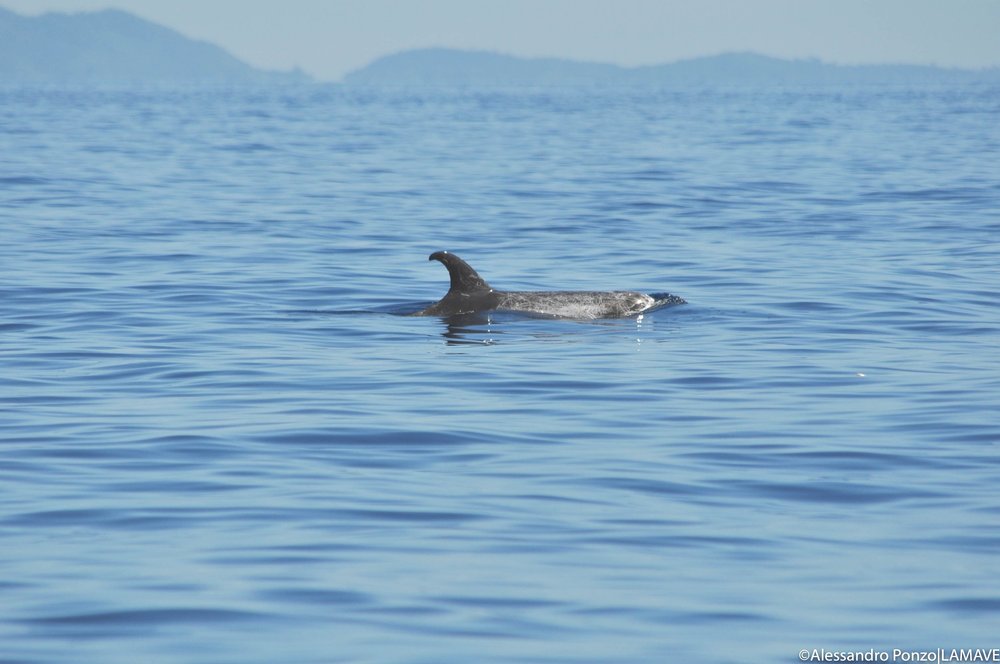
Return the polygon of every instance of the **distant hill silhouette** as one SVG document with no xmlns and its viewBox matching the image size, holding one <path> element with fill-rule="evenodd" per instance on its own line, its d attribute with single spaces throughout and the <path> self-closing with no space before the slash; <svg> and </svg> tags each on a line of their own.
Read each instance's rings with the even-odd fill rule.
<svg viewBox="0 0 1000 664">
<path fill-rule="evenodd" d="M 966 70 L 910 65 L 869 65 L 851 66 L 833 65 L 814 60 L 788 60 L 748 53 L 737 53 L 697 58 L 660 65 L 632 67 L 549 58 L 524 58 L 489 52 L 435 48 L 405 51 L 379 58 L 367 66 L 347 75 L 343 81 L 350 85 L 463 86 L 474 85 L 523 86 L 595 85 L 616 86 L 716 85 L 931 84 L 1000 84 L 1000 69 Z"/>
<path fill-rule="evenodd" d="M 119 10 L 72 14 L 51 13 L 29 18 L 0 7 L 0 84 L 42 83 L 49 84 L 215 83 L 226 84 L 292 83 L 309 80 L 302 72 L 266 72 L 246 64 L 217 46 L 188 38 L 172 30 Z"/>
</svg>

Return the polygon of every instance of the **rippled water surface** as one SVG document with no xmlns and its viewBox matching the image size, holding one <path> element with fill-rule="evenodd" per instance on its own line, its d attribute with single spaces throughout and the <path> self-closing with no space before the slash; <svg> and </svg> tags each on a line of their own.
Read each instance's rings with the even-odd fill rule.
<svg viewBox="0 0 1000 664">
<path fill-rule="evenodd" d="M 1000 91 L 983 89 L 730 91 L 358 91 L 308 88 L 282 91 L 1 91 L 0 118 L 0 657 L 4 662 L 400 662 L 791 662 L 802 647 L 842 650 L 1000 646 Z M 510 289 L 628 289 L 679 294 L 690 303 L 634 318 L 580 322 L 497 314 L 451 320 L 401 316 L 444 295 L 448 274 L 427 255 L 443 248 L 459 253 L 496 287 Z"/>
</svg>

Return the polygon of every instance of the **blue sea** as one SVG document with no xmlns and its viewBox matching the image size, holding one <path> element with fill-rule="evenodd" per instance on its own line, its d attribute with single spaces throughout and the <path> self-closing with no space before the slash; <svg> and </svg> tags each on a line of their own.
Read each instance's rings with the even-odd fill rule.
<svg viewBox="0 0 1000 664">
<path fill-rule="evenodd" d="M 0 659 L 4 664 L 93 663 L 762 663 L 799 661 L 800 651 L 889 653 L 1000 646 L 1000 89 L 958 87 L 628 90 L 359 89 L 315 86 L 283 89 L 1 90 L 0 115 Z M 510 290 L 632 290 L 676 294 L 689 302 L 634 318 L 581 321 L 497 313 L 459 319 L 402 315 L 438 300 L 448 288 L 448 272 L 427 256 L 438 249 L 458 253 L 495 287 Z"/>
</svg>

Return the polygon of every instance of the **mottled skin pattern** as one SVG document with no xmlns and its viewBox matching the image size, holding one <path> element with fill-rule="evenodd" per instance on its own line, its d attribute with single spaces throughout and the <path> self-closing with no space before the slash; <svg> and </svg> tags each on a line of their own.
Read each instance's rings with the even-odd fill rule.
<svg viewBox="0 0 1000 664">
<path fill-rule="evenodd" d="M 629 291 L 553 291 L 507 292 L 494 289 L 484 280 L 467 263 L 457 256 L 444 250 L 430 254 L 429 260 L 437 260 L 443 263 L 449 272 L 451 282 L 449 291 L 442 300 L 422 311 L 416 315 L 458 315 L 493 310 L 517 311 L 557 317 L 585 319 L 623 317 L 638 314 L 655 306 L 684 303 L 683 299 L 670 294 L 658 299 L 646 294 Z"/>
<path fill-rule="evenodd" d="M 536 292 L 502 292 L 498 309 L 516 311 L 526 311 L 554 316 L 591 319 L 595 318 L 622 317 L 640 313 L 654 305 L 655 301 L 651 296 L 642 293 L 626 291 L 540 291 Z"/>
</svg>

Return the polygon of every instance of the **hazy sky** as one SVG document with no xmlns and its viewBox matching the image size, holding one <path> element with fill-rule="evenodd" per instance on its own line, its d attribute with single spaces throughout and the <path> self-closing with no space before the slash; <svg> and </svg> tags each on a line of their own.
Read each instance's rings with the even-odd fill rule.
<svg viewBox="0 0 1000 664">
<path fill-rule="evenodd" d="M 1000 0 L 0 0 L 0 5 L 22 14 L 119 8 L 170 27 L 186 35 L 218 44 L 246 62 L 272 70 L 299 66 L 319 79 L 334 80 L 382 55 L 409 48 L 432 46 L 484 49 L 525 56 L 553 56 L 630 65 L 659 63 L 729 51 L 751 51 L 783 57 L 815 57 L 835 63 L 909 63 L 967 67 L 1000 66 Z"/>
</svg>

